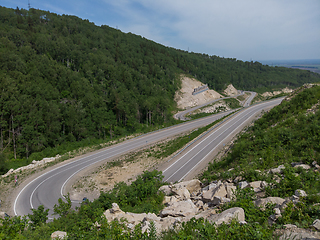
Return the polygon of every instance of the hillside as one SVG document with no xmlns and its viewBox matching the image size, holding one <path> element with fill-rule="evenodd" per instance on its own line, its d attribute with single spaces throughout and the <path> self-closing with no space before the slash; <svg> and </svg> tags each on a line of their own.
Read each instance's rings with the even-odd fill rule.
<svg viewBox="0 0 320 240">
<path fill-rule="evenodd" d="M 235 141 L 229 153 L 220 160 L 215 159 L 205 172 L 199 177 L 202 183 L 197 180 L 189 182 L 163 186 L 161 172 L 145 172 L 129 185 L 120 182 L 112 190 L 101 193 L 99 198 L 92 202 L 85 201 L 77 211 L 70 210 L 71 204 L 67 195 L 67 203 L 60 201 L 54 211 L 61 216 L 52 222 L 45 224 L 46 212 L 41 206 L 30 215 L 31 223 L 19 217 L 4 220 L 0 226 L 0 236 L 23 239 L 49 239 L 52 232 L 59 230 L 68 234 L 68 239 L 213 239 L 272 239 L 301 238 L 318 239 L 320 235 L 320 165 L 319 145 L 320 127 L 320 113 L 319 108 L 320 86 L 308 84 L 298 89 L 284 100 L 280 105 L 274 108 L 260 118 Z M 237 218 L 232 222 L 231 217 Z M 121 222 L 121 218 L 128 219 Z"/>
<path fill-rule="evenodd" d="M 189 74 L 216 91 L 223 91 L 231 82 L 237 89 L 250 90 L 274 90 L 288 86 L 292 88 L 300 86 L 306 82 L 319 81 L 320 75 L 295 69 L 267 67 L 257 62 L 246 62 L 194 53 L 190 53 L 166 47 L 130 33 L 126 34 L 105 25 L 98 27 L 86 20 L 82 20 L 75 16 L 59 15 L 35 9 L 11 9 L 0 7 L 0 84 L 2 91 L 0 99 L 0 149 L 4 154 L 0 162 L 10 159 L 9 166 L 0 164 L 0 170 L 3 174 L 8 168 L 30 163 L 33 159 L 37 160 L 66 152 L 70 149 L 100 141 L 107 141 L 113 138 L 139 132 L 146 132 L 161 126 L 175 124 L 171 114 L 176 110 L 174 95 L 180 84 L 180 74 Z M 12 159 L 17 159 L 13 165 Z"/>
</svg>

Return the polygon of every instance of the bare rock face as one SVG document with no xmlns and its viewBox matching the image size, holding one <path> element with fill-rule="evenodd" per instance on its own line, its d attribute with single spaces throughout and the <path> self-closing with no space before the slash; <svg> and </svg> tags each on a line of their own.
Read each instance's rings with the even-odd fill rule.
<svg viewBox="0 0 320 240">
<path fill-rule="evenodd" d="M 62 231 L 56 231 L 51 234 L 51 239 L 63 239 L 67 237 L 67 233 Z"/>
<path fill-rule="evenodd" d="M 266 208 L 264 207 L 268 204 L 266 203 L 276 204 L 276 207 L 279 208 L 285 201 L 285 199 L 278 197 L 268 197 L 266 198 L 262 198 L 254 201 L 254 203 L 257 207 Z"/>
<path fill-rule="evenodd" d="M 215 223 L 215 224 L 219 225 L 223 223 L 229 223 L 231 220 L 235 218 L 238 222 L 243 221 L 245 221 L 245 214 L 243 209 L 238 207 L 234 207 L 236 208 L 231 208 L 226 210 L 219 214 L 214 214 L 206 218 L 211 223 Z"/>
<path fill-rule="evenodd" d="M 164 192 L 166 196 L 170 195 L 171 193 L 172 195 L 171 186 L 167 185 L 163 185 L 165 186 L 161 186 L 159 189 L 159 191 L 160 191 Z"/>
<path fill-rule="evenodd" d="M 184 217 L 191 216 L 195 215 L 198 211 L 198 209 L 190 199 L 189 199 L 185 201 L 176 202 L 165 208 L 160 212 L 160 217 L 172 216 L 175 217 Z"/>
</svg>

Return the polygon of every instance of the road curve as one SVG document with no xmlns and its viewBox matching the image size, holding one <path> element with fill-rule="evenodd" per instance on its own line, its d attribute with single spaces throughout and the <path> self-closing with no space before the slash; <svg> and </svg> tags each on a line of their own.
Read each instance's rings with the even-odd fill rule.
<svg viewBox="0 0 320 240">
<path fill-rule="evenodd" d="M 228 142 L 247 125 L 253 120 L 255 116 L 263 110 L 273 107 L 281 103 L 284 98 L 280 98 L 266 102 L 260 103 L 244 109 L 238 112 L 233 116 L 209 132 L 197 141 L 195 142 L 168 163 L 158 170 L 163 170 L 164 181 L 171 182 L 186 180 L 188 180 L 188 175 L 193 175 L 201 169 L 222 149 L 223 145 Z M 202 163 L 203 166 L 199 167 Z"/>
<path fill-rule="evenodd" d="M 22 216 L 32 213 L 31 209 L 43 205 L 45 209 L 49 209 L 49 218 L 53 217 L 53 206 L 58 203 L 58 199 L 63 197 L 66 194 L 64 188 L 67 182 L 75 175 L 89 166 L 103 162 L 111 161 L 114 157 L 139 149 L 144 148 L 148 145 L 184 132 L 207 125 L 224 116 L 230 113 L 232 111 L 226 112 L 217 114 L 207 117 L 184 123 L 137 137 L 92 153 L 78 159 L 59 166 L 53 167 L 53 169 L 40 175 L 34 179 L 30 179 L 28 183 L 20 190 L 14 202 L 13 208 L 14 214 Z"/>
<path fill-rule="evenodd" d="M 226 99 L 235 98 L 239 96 L 244 95 L 244 91 L 238 90 L 240 91 L 240 94 L 233 96 L 229 97 L 219 98 L 197 106 L 190 108 L 181 112 L 176 113 L 174 116 L 175 119 L 184 121 L 187 120 L 189 120 L 184 116 L 187 115 L 189 113 L 194 111 L 200 108 L 211 104 L 218 101 Z M 245 92 L 250 93 L 252 94 L 248 97 L 243 105 L 245 107 L 246 107 L 250 106 L 251 102 L 256 95 L 256 93 L 254 92 L 249 91 L 245 91 Z"/>
</svg>

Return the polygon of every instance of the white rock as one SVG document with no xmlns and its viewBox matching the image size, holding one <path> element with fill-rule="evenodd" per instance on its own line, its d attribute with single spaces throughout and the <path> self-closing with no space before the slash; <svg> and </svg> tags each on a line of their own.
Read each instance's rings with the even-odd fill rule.
<svg viewBox="0 0 320 240">
<path fill-rule="evenodd" d="M 231 208 L 226 210 L 219 214 L 215 214 L 208 217 L 207 218 L 208 221 L 213 224 L 213 223 L 217 223 L 215 224 L 219 225 L 223 223 L 228 223 L 233 219 L 235 218 L 238 222 L 243 221 L 245 221 L 245 214 L 243 209 L 238 207 L 234 207 L 236 208 Z"/>
<path fill-rule="evenodd" d="M 299 190 L 296 190 L 294 195 L 298 197 L 306 197 L 307 195 L 305 191 L 303 190 L 297 189 Z"/>
<path fill-rule="evenodd" d="M 228 198 L 222 197 L 217 196 L 214 196 L 212 203 L 214 205 L 218 205 L 226 203 L 232 201 Z"/>
<path fill-rule="evenodd" d="M 172 187 L 172 189 L 171 189 L 174 194 L 179 196 L 181 200 L 185 200 L 190 199 L 190 192 L 186 189 L 188 188 L 183 187 L 179 187 L 179 188 Z"/>
<path fill-rule="evenodd" d="M 176 202 L 165 208 L 160 212 L 160 217 L 172 216 L 175 217 L 184 217 L 194 215 L 198 212 L 198 208 L 193 204 L 193 202 L 189 199 L 185 201 Z"/>
<path fill-rule="evenodd" d="M 226 197 L 227 193 L 226 189 L 226 185 L 221 183 L 220 184 L 216 186 L 216 187 L 202 193 L 202 200 L 205 202 L 211 202 L 215 196 L 224 197 Z"/>
<path fill-rule="evenodd" d="M 249 186 L 248 182 L 246 181 L 241 181 L 243 182 L 239 182 L 238 185 L 239 188 L 242 189 Z"/>
<path fill-rule="evenodd" d="M 320 220 L 318 219 L 316 219 L 311 226 L 313 227 L 318 231 L 320 231 Z"/>
<path fill-rule="evenodd" d="M 298 164 L 300 165 L 295 165 L 294 168 L 299 168 L 300 167 L 306 170 L 310 169 L 311 167 L 309 165 L 305 164 Z"/>
<path fill-rule="evenodd" d="M 283 165 L 281 165 L 276 168 L 272 169 L 271 168 L 269 172 L 274 174 L 277 173 L 281 173 L 283 168 L 284 170 L 285 168 L 285 166 Z"/>
<path fill-rule="evenodd" d="M 67 234 L 66 232 L 60 231 L 56 231 L 51 234 L 51 239 L 62 239 L 66 238 Z"/>
</svg>

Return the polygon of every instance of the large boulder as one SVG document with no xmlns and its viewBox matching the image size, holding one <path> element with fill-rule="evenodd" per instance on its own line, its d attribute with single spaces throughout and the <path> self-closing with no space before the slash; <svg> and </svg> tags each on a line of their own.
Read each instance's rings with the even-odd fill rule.
<svg viewBox="0 0 320 240">
<path fill-rule="evenodd" d="M 205 202 L 209 202 L 213 201 L 214 197 L 226 197 L 228 193 L 226 188 L 227 184 L 220 183 L 214 188 L 209 189 L 208 191 L 204 191 L 202 194 L 202 200 Z"/>
<path fill-rule="evenodd" d="M 176 196 L 165 196 L 163 202 L 164 205 L 167 206 L 171 205 L 172 203 L 177 202 L 179 201 Z"/>
<path fill-rule="evenodd" d="M 211 223 L 213 224 L 214 223 L 217 225 L 219 225 L 223 223 L 227 223 L 231 222 L 232 219 L 236 219 L 238 222 L 245 221 L 245 214 L 243 209 L 238 207 L 234 207 L 226 210 L 221 213 L 217 214 L 212 214 L 212 215 L 207 217 L 207 220 Z"/>
<path fill-rule="evenodd" d="M 177 188 L 186 188 L 190 193 L 197 192 L 201 190 L 201 182 L 197 179 L 193 179 L 193 180 L 182 182 L 172 185 L 173 190 L 175 188 L 179 189 Z"/>
<path fill-rule="evenodd" d="M 173 203 L 167 207 L 163 209 L 160 213 L 160 217 L 172 216 L 175 217 L 184 217 L 191 216 L 195 215 L 198 211 L 198 209 L 190 199 L 187 200 Z"/>
</svg>

